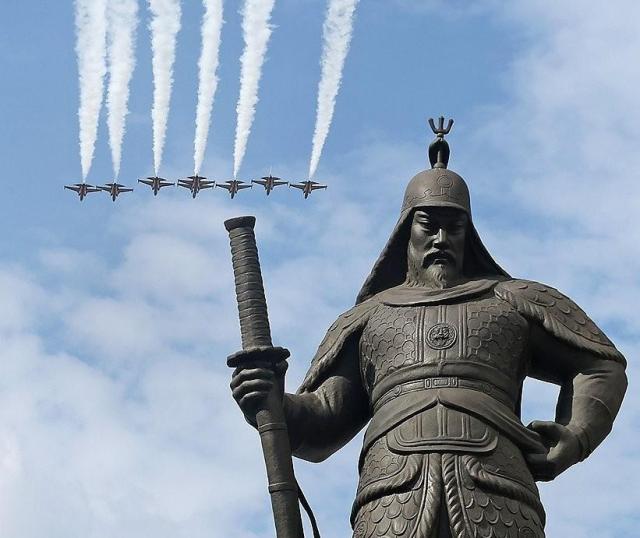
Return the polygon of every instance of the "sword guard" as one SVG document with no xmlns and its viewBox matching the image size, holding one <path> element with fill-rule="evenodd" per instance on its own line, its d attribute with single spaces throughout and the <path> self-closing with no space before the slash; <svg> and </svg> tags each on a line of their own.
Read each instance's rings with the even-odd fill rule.
<svg viewBox="0 0 640 538">
<path fill-rule="evenodd" d="M 286 359 L 291 355 L 288 349 L 280 347 L 268 346 L 257 346 L 234 353 L 227 358 L 227 365 L 232 368 L 235 368 L 244 364 L 250 364 L 257 361 L 267 361 L 274 365 Z"/>
</svg>

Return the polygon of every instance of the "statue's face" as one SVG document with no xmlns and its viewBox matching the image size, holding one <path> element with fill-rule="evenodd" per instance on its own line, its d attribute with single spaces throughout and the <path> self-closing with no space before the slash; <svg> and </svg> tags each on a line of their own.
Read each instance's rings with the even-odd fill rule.
<svg viewBox="0 0 640 538">
<path fill-rule="evenodd" d="M 411 283 L 444 288 L 454 284 L 462 278 L 462 270 L 464 259 L 465 243 L 468 220 L 467 214 L 457 208 L 418 208 L 414 213 L 411 227 L 408 251 L 408 271 L 407 280 Z"/>
</svg>

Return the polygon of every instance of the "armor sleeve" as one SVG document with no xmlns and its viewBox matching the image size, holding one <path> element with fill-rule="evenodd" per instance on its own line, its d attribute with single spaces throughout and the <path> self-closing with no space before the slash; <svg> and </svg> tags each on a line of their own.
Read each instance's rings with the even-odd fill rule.
<svg viewBox="0 0 640 538">
<path fill-rule="evenodd" d="M 294 394 L 285 394 L 284 402 L 285 412 L 293 455 L 311 462 L 322 461 L 341 448 L 361 430 L 370 418 L 369 401 L 360 379 L 358 353 L 359 332 L 349 336 L 337 355 L 337 360 L 330 373 L 322 378 L 315 390 Z"/>
<path fill-rule="evenodd" d="M 354 332 L 361 332 L 379 303 L 375 299 L 371 299 L 354 307 L 340 316 L 328 330 L 318 349 L 309 369 L 297 393 L 309 392 L 317 387 L 326 374 L 336 363 L 339 359 L 340 352 L 346 341 Z"/>
<path fill-rule="evenodd" d="M 584 312 L 570 299 L 555 289 L 535 282 L 523 280 L 511 280 L 497 284 L 495 291 L 496 295 L 514 306 L 519 313 L 527 319 L 543 326 L 547 331 L 560 340 L 572 346 L 618 362 L 625 366 L 624 358 L 607 337 Z"/>
<path fill-rule="evenodd" d="M 532 360 L 529 374 L 533 377 L 558 384 L 561 388 L 556 410 L 556 421 L 566 426 L 576 434 L 580 442 L 582 452 L 581 459 L 585 458 L 600 444 L 610 431 L 623 399 L 627 385 L 625 370 L 626 362 L 622 355 L 604 334 L 575 303 L 554 289 L 534 282 L 516 280 L 501 283 L 496 288 L 496 295 L 512 304 L 524 317 L 532 322 L 531 337 Z"/>
<path fill-rule="evenodd" d="M 363 329 L 378 303 L 373 299 L 356 306 L 339 317 L 329 329 L 316 354 L 297 394 L 285 394 L 284 405 L 292 449 L 296 456 L 309 461 L 322 461 L 343 446 L 358 433 L 370 418 L 369 400 L 362 384 L 359 367 L 359 339 Z"/>
<path fill-rule="evenodd" d="M 556 422 L 565 425 L 577 435 L 581 448 L 581 460 L 586 458 L 608 435 L 621 405 L 627 386 L 627 380 L 623 363 L 610 360 L 589 352 L 575 348 L 557 340 L 537 326 L 532 331 L 532 359 L 530 375 L 536 378 L 557 383 L 561 388 L 556 408 Z"/>
</svg>

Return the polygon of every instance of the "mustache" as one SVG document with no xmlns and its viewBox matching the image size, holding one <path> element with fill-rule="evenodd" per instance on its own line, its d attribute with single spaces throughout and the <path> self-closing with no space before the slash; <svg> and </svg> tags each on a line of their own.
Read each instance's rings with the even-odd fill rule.
<svg viewBox="0 0 640 538">
<path fill-rule="evenodd" d="M 437 261 L 442 260 L 455 265 L 456 257 L 450 250 L 434 249 L 425 254 L 423 261 L 423 267 L 427 267 Z"/>
</svg>

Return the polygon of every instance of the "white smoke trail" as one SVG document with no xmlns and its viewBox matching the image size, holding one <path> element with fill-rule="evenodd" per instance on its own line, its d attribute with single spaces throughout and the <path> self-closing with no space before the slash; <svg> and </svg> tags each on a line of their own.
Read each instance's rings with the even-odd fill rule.
<svg viewBox="0 0 640 538">
<path fill-rule="evenodd" d="M 125 122 L 128 111 L 129 87 L 135 65 L 134 45 L 138 19 L 138 0 L 109 0 L 108 13 L 108 57 L 109 79 L 107 94 L 108 124 L 113 166 L 115 178 L 119 177 L 122 144 L 125 130 Z"/>
<path fill-rule="evenodd" d="M 241 59 L 241 70 L 240 93 L 237 105 L 237 121 L 234 156 L 234 178 L 236 178 L 244 157 L 247 143 L 253 121 L 258 100 L 258 92 L 262 69 L 269 39 L 272 32 L 270 20 L 275 0 L 245 0 L 242 24 L 245 46 Z"/>
<path fill-rule="evenodd" d="M 100 111 L 104 92 L 104 79 L 106 71 L 106 6 L 107 0 L 76 0 L 75 24 L 77 33 L 76 50 L 78 63 L 80 91 L 79 120 L 79 138 L 81 165 L 83 182 L 87 177 L 94 155 Z"/>
<path fill-rule="evenodd" d="M 336 99 L 341 84 L 343 69 L 352 38 L 354 15 L 359 0 L 330 0 L 326 18 L 323 27 L 323 45 L 321 78 L 319 85 L 316 123 L 313 141 L 309 172 L 309 179 L 314 178 L 330 128 L 334 114 Z"/>
<path fill-rule="evenodd" d="M 194 145 L 194 172 L 198 176 L 203 161 L 210 125 L 211 112 L 218 83 L 217 71 L 219 63 L 219 54 L 223 21 L 223 0 L 203 0 L 205 11 L 201 29 L 202 37 L 202 48 L 199 63 L 199 81 L 198 102 L 196 114 L 196 127 Z"/>
<path fill-rule="evenodd" d="M 173 80 L 173 66 L 175 58 L 177 34 L 180 30 L 181 8 L 179 0 L 149 0 L 149 5 L 152 15 L 152 20 L 150 24 L 152 47 L 152 66 L 154 82 L 154 90 L 152 116 L 153 130 L 153 146 L 155 175 L 158 175 L 162 160 Z"/>
</svg>

